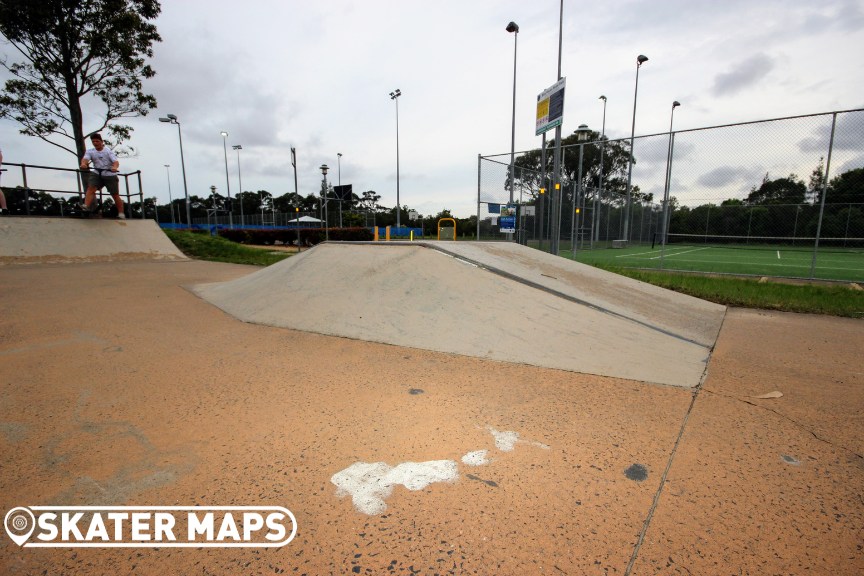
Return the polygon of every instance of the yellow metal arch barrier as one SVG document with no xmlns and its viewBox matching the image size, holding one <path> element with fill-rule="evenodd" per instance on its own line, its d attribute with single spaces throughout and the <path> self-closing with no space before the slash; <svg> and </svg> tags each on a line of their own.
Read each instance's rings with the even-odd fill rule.
<svg viewBox="0 0 864 576">
<path fill-rule="evenodd" d="M 449 221 L 453 223 L 453 241 L 456 241 L 457 236 L 456 227 L 456 220 L 453 218 L 442 218 L 438 220 L 437 233 L 437 238 L 440 242 L 441 238 L 441 223 L 445 221 Z"/>
</svg>

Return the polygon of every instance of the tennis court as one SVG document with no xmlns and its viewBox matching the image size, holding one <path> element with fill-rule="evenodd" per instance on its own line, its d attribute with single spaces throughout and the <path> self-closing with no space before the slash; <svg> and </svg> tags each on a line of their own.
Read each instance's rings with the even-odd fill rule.
<svg viewBox="0 0 864 576">
<path fill-rule="evenodd" d="M 794 246 L 790 244 L 749 245 L 745 244 L 701 245 L 694 243 L 668 244 L 665 248 L 658 246 L 643 245 L 617 249 L 608 248 L 576 251 L 576 260 L 588 264 L 637 268 L 797 278 L 811 278 L 811 268 L 814 263 L 813 246 Z M 816 279 L 864 282 L 864 248 L 829 247 L 820 248 L 816 256 L 812 276 Z M 564 256 L 572 258 L 572 254 L 562 252 Z"/>
</svg>

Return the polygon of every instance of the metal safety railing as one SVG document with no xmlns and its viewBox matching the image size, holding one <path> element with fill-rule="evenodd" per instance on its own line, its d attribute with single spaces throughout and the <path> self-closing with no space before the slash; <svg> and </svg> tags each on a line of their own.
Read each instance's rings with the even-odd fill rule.
<svg viewBox="0 0 864 576">
<path fill-rule="evenodd" d="M 8 162 L 4 162 L 0 184 L 6 196 L 8 211 L 13 215 L 40 216 L 74 216 L 82 213 L 84 196 L 86 191 L 86 172 L 76 169 Z M 125 200 L 127 216 L 145 218 L 147 212 L 144 200 L 141 171 L 117 174 L 118 178 L 122 179 L 125 191 L 121 189 L 120 196 Z M 97 199 L 100 207 L 108 193 L 101 189 L 97 192 Z"/>
</svg>

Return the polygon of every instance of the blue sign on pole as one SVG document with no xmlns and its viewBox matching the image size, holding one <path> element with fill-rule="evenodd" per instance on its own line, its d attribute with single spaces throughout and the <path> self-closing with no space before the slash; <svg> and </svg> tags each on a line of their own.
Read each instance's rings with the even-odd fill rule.
<svg viewBox="0 0 864 576">
<path fill-rule="evenodd" d="M 506 207 L 501 209 L 501 214 L 498 219 L 499 231 L 502 233 L 515 233 L 516 229 L 516 204 L 507 204 Z"/>
</svg>

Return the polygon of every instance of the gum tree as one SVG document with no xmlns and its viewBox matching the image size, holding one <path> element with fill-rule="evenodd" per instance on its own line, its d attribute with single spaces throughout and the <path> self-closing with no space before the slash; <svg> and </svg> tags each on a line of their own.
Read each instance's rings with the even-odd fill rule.
<svg viewBox="0 0 864 576">
<path fill-rule="evenodd" d="M 162 41 L 153 22 L 162 9 L 157 0 L 0 0 L 0 32 L 20 57 L 11 62 L 8 54 L 0 62 L 11 74 L 0 97 L 0 117 L 15 119 L 21 126 L 20 133 L 39 138 L 80 158 L 85 151 L 87 135 L 106 129 L 114 146 L 129 138 L 132 127 L 115 122 L 124 118 L 143 116 L 156 106 L 156 98 L 143 92 L 142 80 L 154 76 L 156 72 L 145 62 L 152 54 L 152 44 Z M 92 129 L 85 133 L 83 128 L 85 112 Z"/>
</svg>

